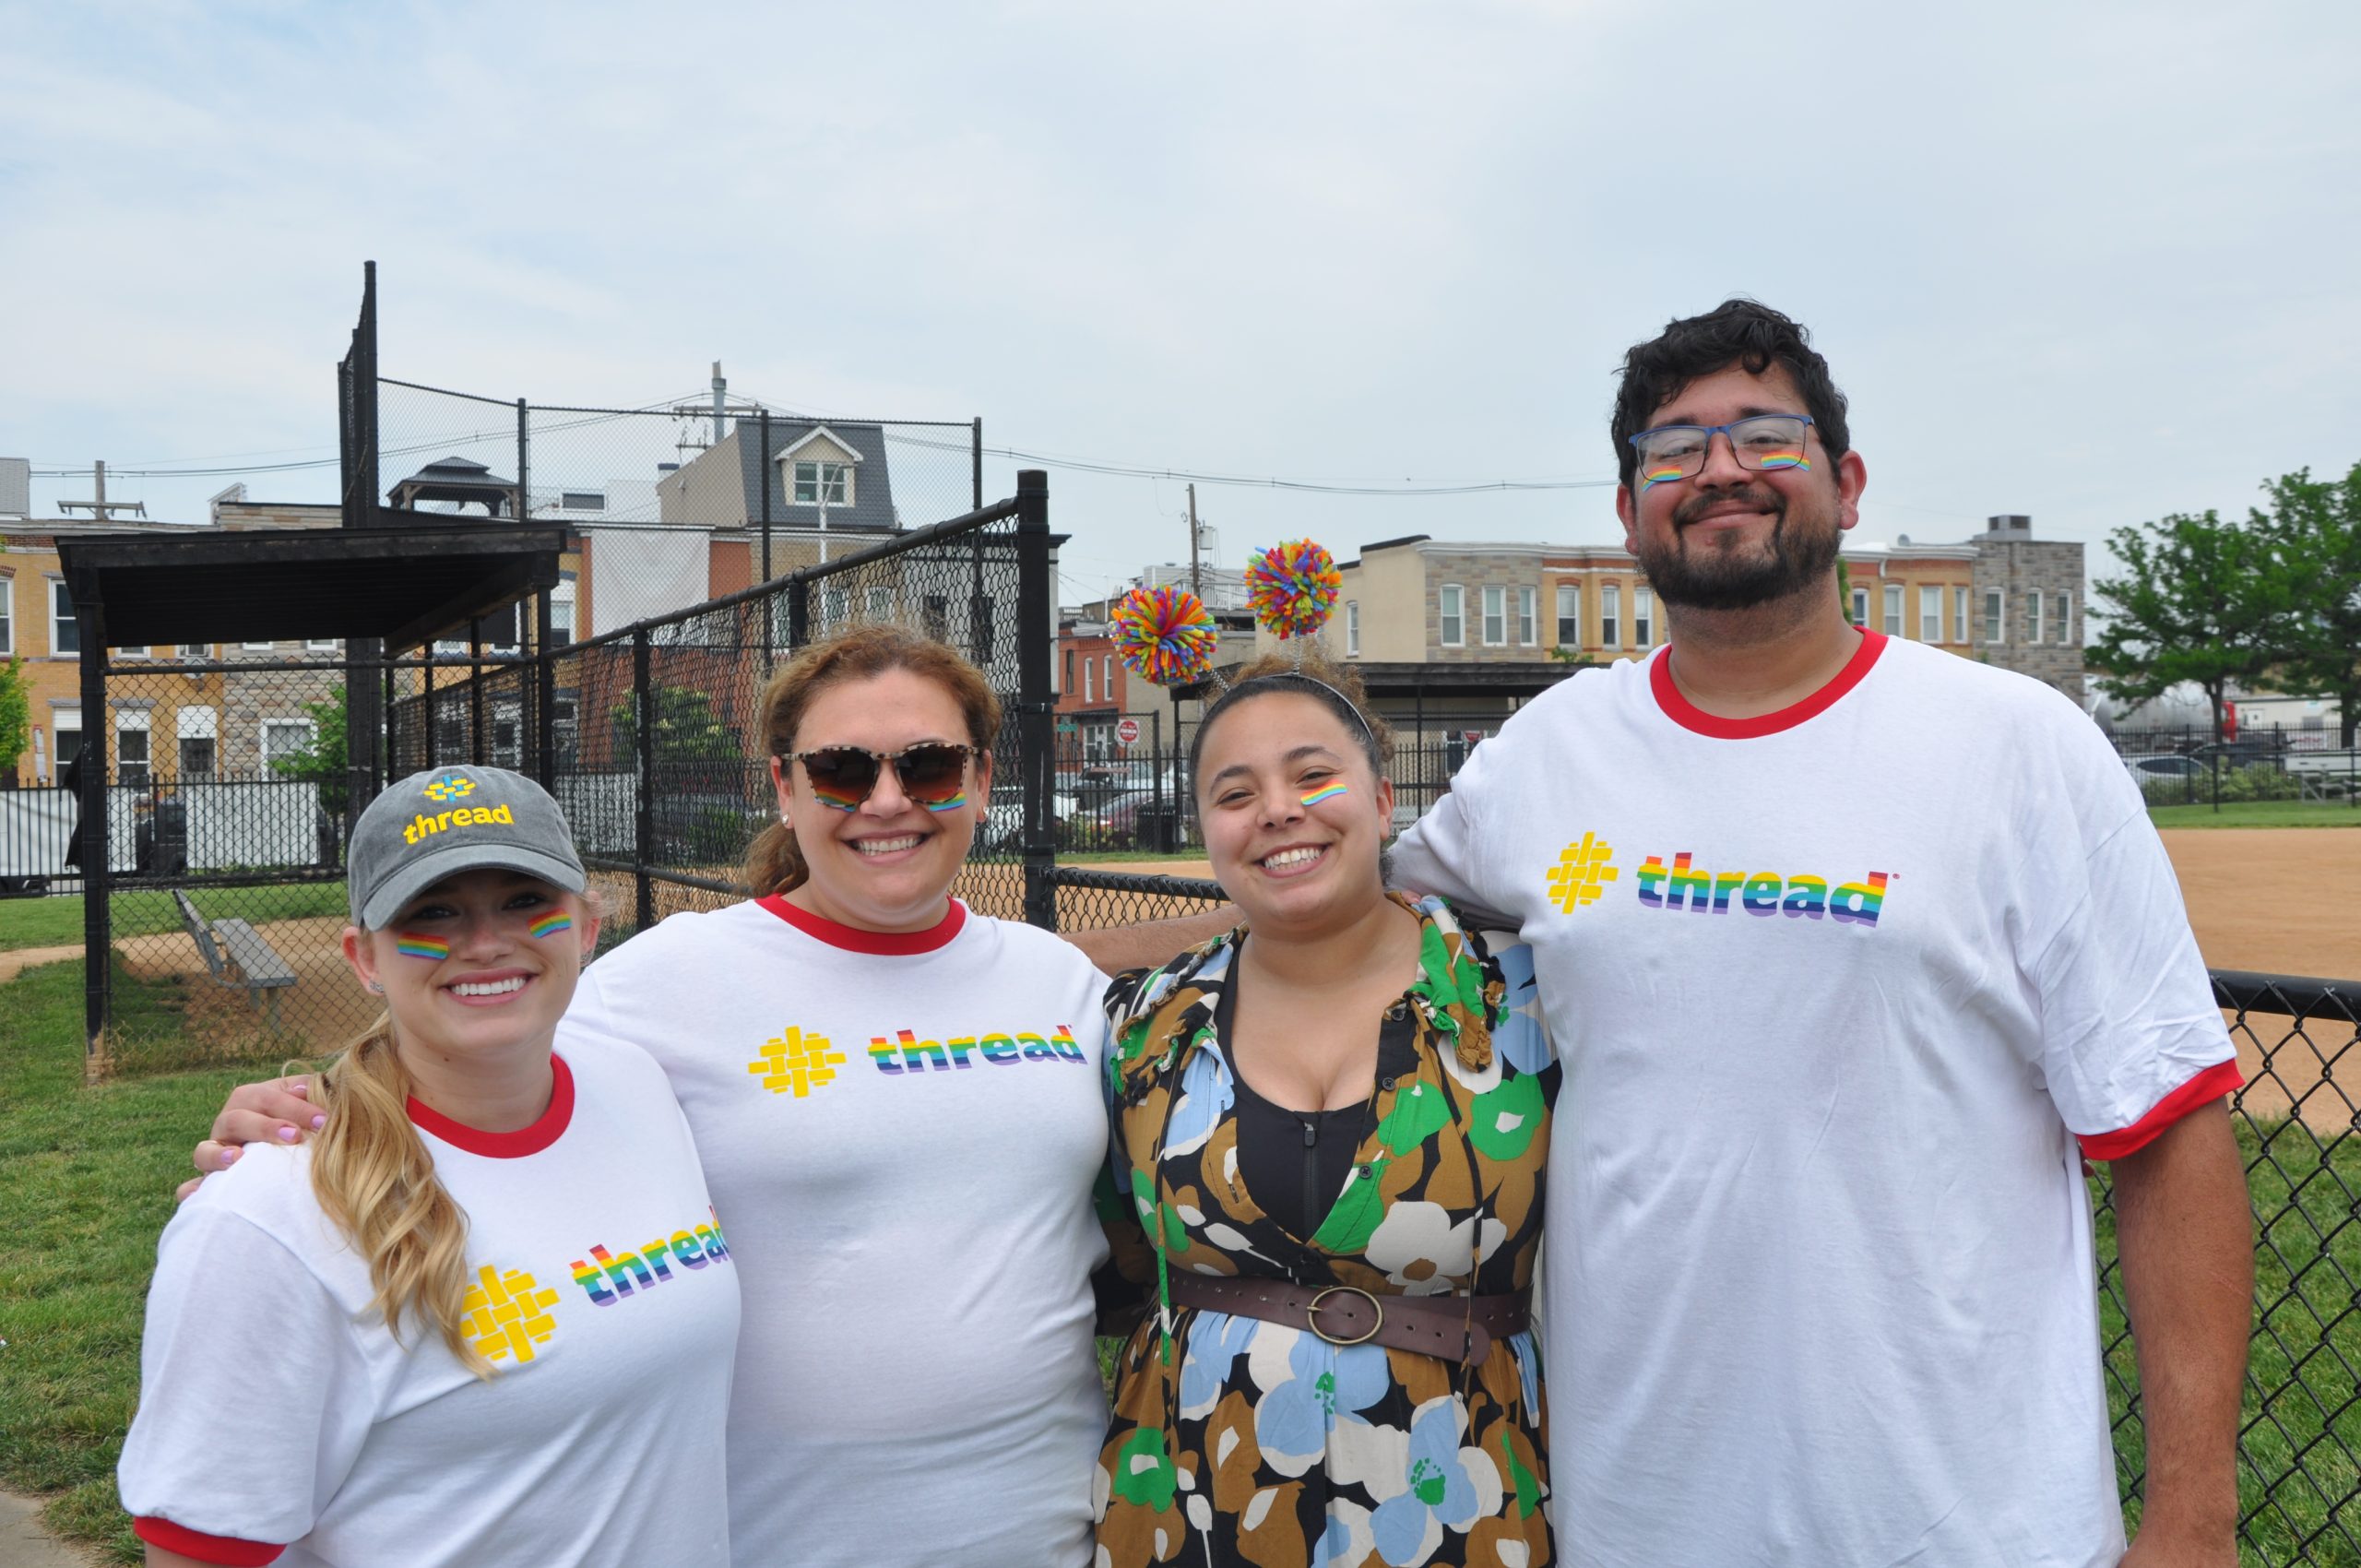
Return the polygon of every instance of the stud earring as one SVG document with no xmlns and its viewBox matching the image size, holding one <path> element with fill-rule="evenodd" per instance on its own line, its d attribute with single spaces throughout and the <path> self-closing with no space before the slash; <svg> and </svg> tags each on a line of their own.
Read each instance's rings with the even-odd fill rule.
<svg viewBox="0 0 2361 1568">
<path fill-rule="evenodd" d="M 365 982 L 368 990 L 374 993 L 384 994 L 384 988 L 381 982 L 372 980 Z"/>
</svg>

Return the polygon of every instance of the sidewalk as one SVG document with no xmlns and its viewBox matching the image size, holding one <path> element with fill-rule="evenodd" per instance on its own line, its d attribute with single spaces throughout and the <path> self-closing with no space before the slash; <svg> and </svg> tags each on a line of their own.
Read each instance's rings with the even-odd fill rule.
<svg viewBox="0 0 2361 1568">
<path fill-rule="evenodd" d="M 99 1560 L 96 1555 L 62 1543 L 41 1527 L 37 1518 L 40 1502 L 0 1491 L 0 1568 L 89 1568 Z"/>
</svg>

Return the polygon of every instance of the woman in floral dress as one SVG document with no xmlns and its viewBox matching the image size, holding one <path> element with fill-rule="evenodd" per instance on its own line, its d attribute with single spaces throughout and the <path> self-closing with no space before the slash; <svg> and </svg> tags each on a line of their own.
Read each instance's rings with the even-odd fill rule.
<svg viewBox="0 0 2361 1568">
<path fill-rule="evenodd" d="M 1251 667 L 1200 726 L 1192 773 L 1213 868 L 1246 922 L 1157 969 L 1119 976 L 1108 994 L 1114 1174 L 1145 1231 L 1120 1260 L 1153 1306 L 1119 1353 L 1114 1416 L 1098 1469 L 1099 1562 L 1119 1568 L 1152 1563 L 1537 1565 L 1553 1562 L 1540 1360 L 1525 1315 L 1540 1239 L 1548 1116 L 1560 1074 L 1537 1018 L 1529 957 L 1507 937 L 1490 951 L 1436 898 L 1415 903 L 1383 892 L 1380 849 L 1392 812 L 1385 732 L 1345 671 L 1275 659 Z"/>
</svg>

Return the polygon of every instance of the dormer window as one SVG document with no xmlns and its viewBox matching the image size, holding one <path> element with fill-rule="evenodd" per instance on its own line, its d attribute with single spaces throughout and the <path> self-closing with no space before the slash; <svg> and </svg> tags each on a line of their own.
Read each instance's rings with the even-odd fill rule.
<svg viewBox="0 0 2361 1568">
<path fill-rule="evenodd" d="M 793 466 L 793 500 L 796 505 L 842 506 L 850 505 L 852 494 L 852 469 L 848 464 L 813 460 L 797 460 Z"/>
</svg>

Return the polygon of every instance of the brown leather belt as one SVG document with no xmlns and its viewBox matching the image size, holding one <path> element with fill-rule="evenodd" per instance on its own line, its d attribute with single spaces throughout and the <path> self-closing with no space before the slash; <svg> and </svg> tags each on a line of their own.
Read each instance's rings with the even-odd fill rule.
<svg viewBox="0 0 2361 1568">
<path fill-rule="evenodd" d="M 1463 1295 L 1410 1296 L 1371 1293 L 1350 1286 L 1312 1287 L 1271 1279 L 1175 1273 L 1169 1277 L 1169 1295 L 1176 1307 L 1217 1311 L 1306 1329 L 1332 1344 L 1342 1346 L 1369 1342 L 1472 1365 L 1484 1360 L 1495 1339 L 1526 1330 L 1530 1317 L 1530 1290 L 1470 1298 Z"/>
</svg>

